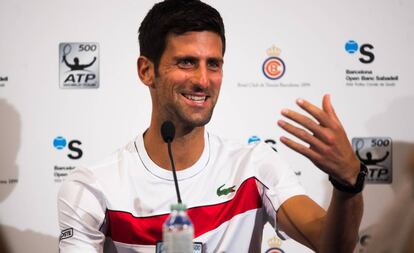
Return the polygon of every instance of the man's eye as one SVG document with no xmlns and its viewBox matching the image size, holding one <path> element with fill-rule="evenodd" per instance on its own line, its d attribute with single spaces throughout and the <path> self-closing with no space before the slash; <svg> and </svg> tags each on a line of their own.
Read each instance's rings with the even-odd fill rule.
<svg viewBox="0 0 414 253">
<path fill-rule="evenodd" d="M 213 70 L 217 70 L 221 68 L 221 63 L 218 61 L 208 61 L 208 67 Z"/>
<path fill-rule="evenodd" d="M 178 60 L 178 66 L 182 68 L 190 68 L 194 66 L 194 61 L 190 59 L 180 59 L 182 60 Z"/>
</svg>

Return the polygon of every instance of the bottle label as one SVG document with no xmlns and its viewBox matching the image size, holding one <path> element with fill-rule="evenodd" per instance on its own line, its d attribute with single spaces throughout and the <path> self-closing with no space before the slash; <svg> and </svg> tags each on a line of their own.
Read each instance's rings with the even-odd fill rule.
<svg viewBox="0 0 414 253">
<path fill-rule="evenodd" d="M 203 244 L 200 242 L 193 242 L 193 253 L 202 253 L 203 251 Z M 155 252 L 158 253 L 166 253 L 166 250 L 163 241 L 158 241 L 156 245 L 156 249 Z"/>
</svg>

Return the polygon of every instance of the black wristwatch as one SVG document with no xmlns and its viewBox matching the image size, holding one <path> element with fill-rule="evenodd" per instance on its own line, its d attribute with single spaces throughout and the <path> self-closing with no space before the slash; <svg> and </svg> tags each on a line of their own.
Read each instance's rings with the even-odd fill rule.
<svg viewBox="0 0 414 253">
<path fill-rule="evenodd" d="M 329 176 L 329 180 L 336 189 L 343 192 L 355 194 L 361 192 L 363 189 L 366 175 L 368 174 L 368 170 L 364 163 L 360 163 L 360 171 L 357 177 L 357 180 L 354 186 L 346 185 L 343 184 L 335 180 L 333 177 Z"/>
</svg>

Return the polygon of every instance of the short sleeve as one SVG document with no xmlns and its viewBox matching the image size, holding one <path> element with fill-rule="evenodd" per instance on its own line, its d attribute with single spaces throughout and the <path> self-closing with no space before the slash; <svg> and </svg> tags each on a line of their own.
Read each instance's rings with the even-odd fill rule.
<svg viewBox="0 0 414 253">
<path fill-rule="evenodd" d="M 306 191 L 300 183 L 297 177 L 289 164 L 277 153 L 265 144 L 260 149 L 261 154 L 263 155 L 260 160 L 257 173 L 259 181 L 263 184 L 261 189 L 263 196 L 263 203 L 272 224 L 276 228 L 276 213 L 280 206 L 288 199 L 294 196 L 301 195 L 305 195 Z"/>
<path fill-rule="evenodd" d="M 93 181 L 90 175 L 84 171 L 75 171 L 62 185 L 58 194 L 58 213 L 59 225 L 61 233 L 59 240 L 59 249 L 61 253 L 88 252 L 102 252 L 105 240 L 105 236 L 101 229 L 105 219 L 105 202 L 102 198 L 100 193 L 96 186 L 93 185 Z"/>
</svg>

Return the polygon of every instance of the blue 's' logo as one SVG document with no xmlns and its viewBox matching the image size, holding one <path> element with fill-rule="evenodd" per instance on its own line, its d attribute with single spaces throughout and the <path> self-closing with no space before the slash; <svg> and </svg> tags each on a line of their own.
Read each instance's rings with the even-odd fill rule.
<svg viewBox="0 0 414 253">
<path fill-rule="evenodd" d="M 57 136 L 53 141 L 53 145 L 57 150 L 61 150 L 67 147 L 71 153 L 70 152 L 67 156 L 71 159 L 79 159 L 82 157 L 83 153 L 82 149 L 80 147 L 82 144 L 82 142 L 78 140 L 69 140 L 67 141 L 64 137 L 60 136 Z"/>
<path fill-rule="evenodd" d="M 349 54 L 353 54 L 358 51 L 359 51 L 362 56 L 359 59 L 360 62 L 366 64 L 372 63 L 374 61 L 375 57 L 374 53 L 372 52 L 374 48 L 374 46 L 368 43 L 362 44 L 359 46 L 357 42 L 353 40 L 349 40 L 345 45 L 345 49 Z"/>
</svg>

